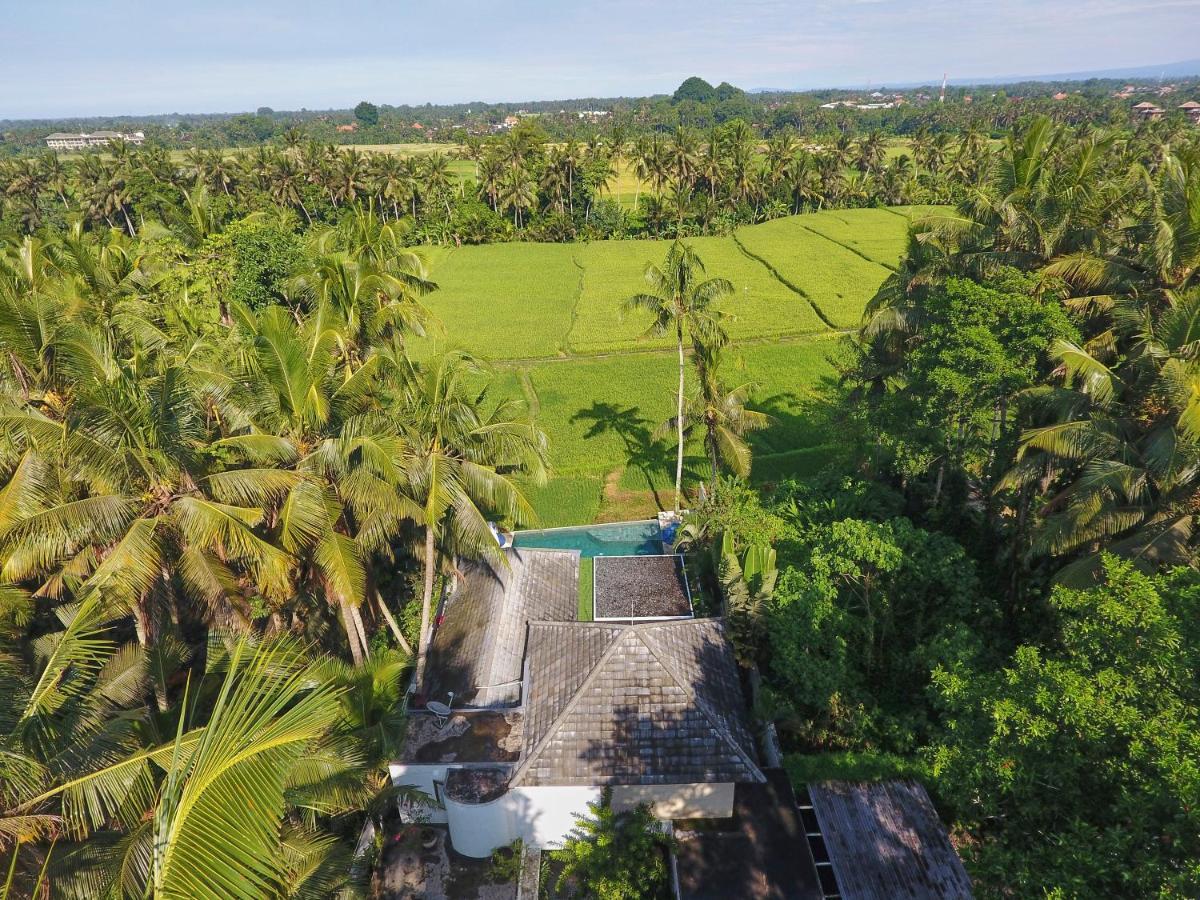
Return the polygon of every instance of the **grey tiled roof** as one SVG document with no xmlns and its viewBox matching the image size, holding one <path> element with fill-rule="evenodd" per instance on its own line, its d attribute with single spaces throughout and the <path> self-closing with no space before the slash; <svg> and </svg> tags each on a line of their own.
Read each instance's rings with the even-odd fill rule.
<svg viewBox="0 0 1200 900">
<path fill-rule="evenodd" d="M 595 623 L 531 622 L 527 666 L 525 750 L 512 784 L 543 785 L 677 784 L 711 782 L 761 782 L 764 777 L 756 764 L 734 660 L 718 619 L 620 625 Z"/>
<path fill-rule="evenodd" d="M 842 898 L 856 900 L 970 900 L 973 895 L 968 876 L 923 785 L 918 782 L 897 780 L 871 783 L 827 782 L 807 785 L 809 794 Z"/>
<path fill-rule="evenodd" d="M 454 691 L 454 707 L 491 707 L 513 705 L 519 702 L 527 623 L 532 620 L 572 620 L 577 616 L 579 552 L 515 549 L 504 552 L 509 566 L 481 562 L 469 564 L 456 590 L 446 601 L 442 623 L 436 630 L 431 646 L 423 692 L 428 699 L 444 701 L 449 692 Z"/>
</svg>

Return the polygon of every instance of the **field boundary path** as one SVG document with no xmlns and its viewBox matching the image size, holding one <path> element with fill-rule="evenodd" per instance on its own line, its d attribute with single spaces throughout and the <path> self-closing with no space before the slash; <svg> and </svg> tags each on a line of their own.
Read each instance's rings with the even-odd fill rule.
<svg viewBox="0 0 1200 900">
<path fill-rule="evenodd" d="M 869 263 L 882 266 L 896 273 L 897 269 L 896 266 L 877 259 L 873 259 L 858 249 L 849 244 L 847 244 L 802 224 L 800 227 L 807 232 L 844 249 L 854 254 Z"/>
<path fill-rule="evenodd" d="M 765 267 L 777 281 L 806 301 L 815 313 L 830 330 L 839 331 L 841 330 L 829 317 L 813 299 L 803 290 L 783 276 L 776 268 L 765 259 L 749 250 L 734 231 L 731 235 L 734 242 L 746 256 Z"/>
</svg>

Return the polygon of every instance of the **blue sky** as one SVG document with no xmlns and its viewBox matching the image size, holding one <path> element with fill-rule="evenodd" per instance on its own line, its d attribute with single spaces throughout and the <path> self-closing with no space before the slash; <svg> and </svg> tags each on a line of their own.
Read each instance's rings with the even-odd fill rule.
<svg viewBox="0 0 1200 900">
<path fill-rule="evenodd" d="M 0 0 L 0 118 L 243 110 L 265 105 L 279 109 L 347 107 L 364 98 L 380 103 L 524 100 L 668 92 L 691 73 L 745 87 L 810 87 L 940 80 L 943 70 L 958 78 L 1073 71 L 1163 63 L 1195 57 L 1200 0 L 791 0 L 455 0 L 448 2 L 401 0 L 288 0 Z"/>
</svg>

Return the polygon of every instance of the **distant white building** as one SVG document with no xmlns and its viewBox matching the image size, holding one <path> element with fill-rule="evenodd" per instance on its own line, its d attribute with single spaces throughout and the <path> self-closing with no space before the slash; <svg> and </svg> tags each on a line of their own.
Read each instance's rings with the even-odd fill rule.
<svg viewBox="0 0 1200 900">
<path fill-rule="evenodd" d="M 145 137 L 144 132 L 140 131 L 129 133 L 122 133 L 110 131 L 98 131 L 91 133 L 52 133 L 45 138 L 47 147 L 54 150 L 80 150 L 107 146 L 115 141 L 120 141 L 137 146 L 143 144 Z"/>
</svg>

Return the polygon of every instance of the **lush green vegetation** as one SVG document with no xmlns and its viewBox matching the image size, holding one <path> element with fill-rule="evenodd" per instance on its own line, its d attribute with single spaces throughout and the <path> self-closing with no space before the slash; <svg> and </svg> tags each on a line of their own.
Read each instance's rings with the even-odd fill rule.
<svg viewBox="0 0 1200 900">
<path fill-rule="evenodd" d="M 928 781 L 984 896 L 1190 896 L 1200 891 L 1195 514 L 1200 475 L 1200 378 L 1195 351 L 1200 292 L 1200 147 L 1172 126 L 1109 132 L 1024 118 L 998 146 L 979 131 L 914 133 L 911 160 L 874 132 L 807 149 L 785 128 L 763 136 L 732 114 L 711 131 L 611 133 L 588 144 L 552 143 L 530 126 L 463 147 L 474 175 L 461 180 L 441 154 L 411 157 L 332 150 L 300 135 L 237 157 L 205 150 L 174 160 L 163 148 L 5 163 L 0 221 L 0 670 L 11 689 L 0 696 L 0 844 L 9 862 L 5 895 L 217 896 L 234 883 L 257 895 L 328 896 L 353 890 L 360 871 L 345 864 L 361 824 L 387 800 L 382 766 L 403 729 L 399 700 L 410 659 L 421 667 L 438 582 L 452 558 L 495 552 L 487 522 L 555 525 L 642 515 L 680 502 L 695 507 L 685 529 L 708 595 L 722 594 L 739 661 L 758 670 L 754 708 L 777 723 L 794 777 L 920 775 Z M 568 849 L 570 871 L 624 897 L 662 881 L 656 852 L 638 853 L 634 881 L 597 848 L 607 831 L 645 851 L 652 840 L 608 811 Z M 681 119 L 745 102 L 735 91 L 692 83 L 671 105 Z M 629 211 L 604 196 L 629 165 L 641 195 Z M 363 105 L 363 129 L 384 128 L 390 113 Z M 253 792 L 253 806 L 232 798 L 234 782 Z"/>
<path fill-rule="evenodd" d="M 583 895 L 601 900 L 660 900 L 671 895 L 667 855 L 672 840 L 661 832 L 648 806 L 615 813 L 607 800 L 591 805 L 591 816 L 581 819 L 562 849 L 551 853 L 551 865 L 560 869 L 553 884 L 547 885 L 549 897 L 565 897 Z"/>
<path fill-rule="evenodd" d="M 756 704 L 779 725 L 788 767 L 796 779 L 919 776 L 931 786 L 982 896 L 1193 896 L 1200 888 L 1200 744 L 1195 719 L 1197 552 L 1194 523 L 1200 434 L 1196 418 L 1195 319 L 1200 303 L 1200 149 L 1195 138 L 1162 147 L 1126 133 L 1074 132 L 1039 119 L 1014 130 L 967 200 L 918 222 L 904 257 L 872 300 L 860 330 L 840 342 L 837 383 L 824 392 L 834 464 L 818 476 L 759 492 L 738 481 L 721 481 L 687 524 L 684 537 L 708 551 L 709 579 L 723 587 L 737 653 L 763 674 Z"/>
</svg>

